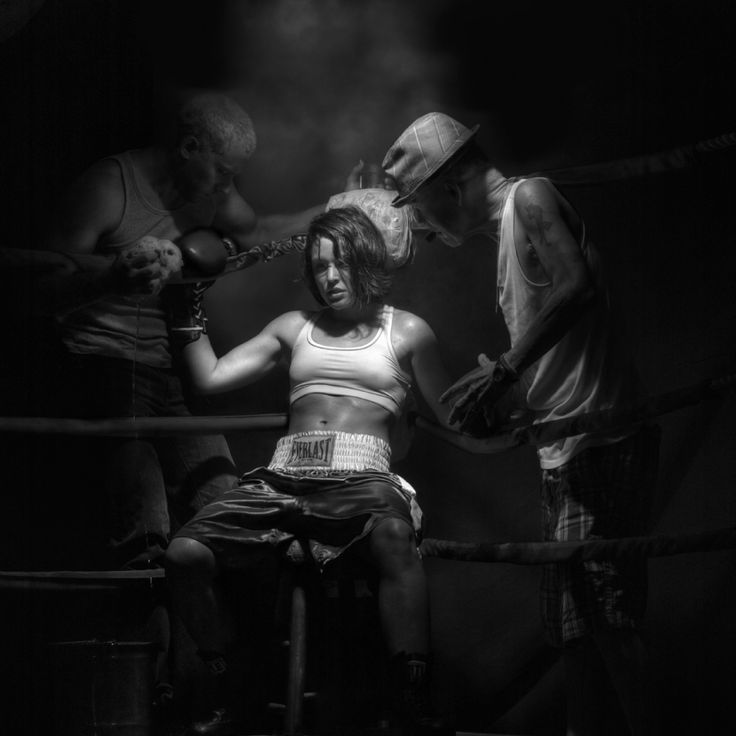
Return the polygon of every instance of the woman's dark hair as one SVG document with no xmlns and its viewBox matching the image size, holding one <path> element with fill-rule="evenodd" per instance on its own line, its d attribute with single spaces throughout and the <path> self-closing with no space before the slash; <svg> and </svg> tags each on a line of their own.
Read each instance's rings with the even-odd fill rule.
<svg viewBox="0 0 736 736">
<path fill-rule="evenodd" d="M 370 218 L 358 207 L 350 205 L 340 208 L 332 209 L 318 215 L 312 220 L 309 226 L 304 254 L 304 277 L 311 292 L 320 304 L 325 304 L 319 292 L 312 269 L 311 261 L 313 248 L 319 247 L 320 238 L 326 238 L 334 244 L 335 254 L 346 266 L 355 300 L 356 306 L 363 307 L 380 300 L 389 292 L 392 280 L 388 267 L 388 254 L 383 235 Z"/>
</svg>

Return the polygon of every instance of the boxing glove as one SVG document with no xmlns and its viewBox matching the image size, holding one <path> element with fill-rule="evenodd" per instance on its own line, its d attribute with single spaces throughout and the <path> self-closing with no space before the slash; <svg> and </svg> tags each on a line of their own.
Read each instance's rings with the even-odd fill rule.
<svg viewBox="0 0 736 736">
<path fill-rule="evenodd" d="M 201 227 L 191 230 L 180 237 L 176 242 L 182 254 L 185 274 L 191 276 L 215 276 L 221 273 L 225 268 L 229 255 L 235 255 L 236 250 L 232 241 L 221 237 L 219 233 L 213 229 Z"/>
</svg>

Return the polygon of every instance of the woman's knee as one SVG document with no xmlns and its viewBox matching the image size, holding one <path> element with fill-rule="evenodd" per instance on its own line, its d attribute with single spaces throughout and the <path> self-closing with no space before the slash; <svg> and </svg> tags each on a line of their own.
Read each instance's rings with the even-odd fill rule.
<svg viewBox="0 0 736 736">
<path fill-rule="evenodd" d="M 412 527 L 407 523 L 399 519 L 387 519 L 378 525 L 371 534 L 370 546 L 373 556 L 379 560 L 400 562 L 404 564 L 419 563 L 419 557 L 416 547 L 416 539 Z"/>
<path fill-rule="evenodd" d="M 213 552 L 205 545 L 193 539 L 181 537 L 172 540 L 166 551 L 164 559 L 164 565 L 167 571 L 167 575 L 183 575 L 190 574 L 209 575 L 214 574 L 217 566 Z"/>
</svg>

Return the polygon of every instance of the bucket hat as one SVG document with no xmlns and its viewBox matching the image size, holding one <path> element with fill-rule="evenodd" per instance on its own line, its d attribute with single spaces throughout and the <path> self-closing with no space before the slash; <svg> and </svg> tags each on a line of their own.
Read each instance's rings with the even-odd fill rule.
<svg viewBox="0 0 736 736">
<path fill-rule="evenodd" d="M 439 112 L 431 112 L 415 120 L 399 137 L 389 149 L 382 163 L 383 170 L 395 180 L 398 195 L 392 202 L 392 206 L 399 207 L 406 203 L 416 192 L 419 187 L 425 183 L 475 135 L 479 126 L 469 129 L 447 115 Z"/>
</svg>

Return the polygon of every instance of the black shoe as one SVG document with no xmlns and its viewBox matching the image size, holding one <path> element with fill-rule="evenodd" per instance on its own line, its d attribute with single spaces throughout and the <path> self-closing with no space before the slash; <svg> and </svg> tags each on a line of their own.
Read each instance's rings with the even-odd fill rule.
<svg viewBox="0 0 736 736">
<path fill-rule="evenodd" d="M 369 725 L 361 727 L 359 730 L 359 736 L 399 736 L 399 733 L 388 717 L 382 717 Z"/>
<path fill-rule="evenodd" d="M 425 717 L 413 719 L 381 720 L 360 730 L 360 736 L 456 736 L 456 731 L 439 717 Z"/>
<path fill-rule="evenodd" d="M 186 736 L 238 736 L 242 731 L 240 725 L 225 708 L 219 708 L 213 710 L 209 718 L 201 721 L 194 722 L 186 732 Z"/>
<path fill-rule="evenodd" d="M 163 734 L 169 732 L 173 714 L 174 693 L 172 686 L 166 682 L 160 682 L 155 685 L 153 704 L 153 714 L 152 718 L 154 726 L 155 732 Z"/>
<path fill-rule="evenodd" d="M 430 687 L 431 660 L 426 654 L 409 654 L 402 652 L 392 657 L 389 666 L 395 724 L 405 736 L 455 736 L 455 729 L 448 725 L 446 721 L 436 714 L 431 704 Z"/>
<path fill-rule="evenodd" d="M 409 732 L 414 736 L 456 736 L 456 731 L 439 716 L 428 716 L 424 715 L 414 720 L 409 727 Z"/>
</svg>

